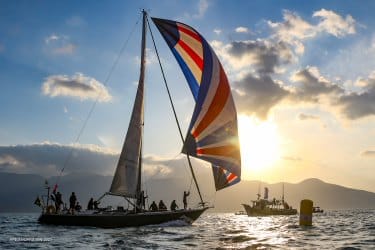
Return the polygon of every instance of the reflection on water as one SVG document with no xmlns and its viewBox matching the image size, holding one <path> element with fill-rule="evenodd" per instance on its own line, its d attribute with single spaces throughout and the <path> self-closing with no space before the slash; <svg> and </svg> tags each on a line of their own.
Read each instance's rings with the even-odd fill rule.
<svg viewBox="0 0 375 250">
<path fill-rule="evenodd" d="M 299 227 L 298 222 L 298 215 L 290 216 L 255 217 L 225 213 L 206 213 L 191 226 L 178 222 L 136 228 L 106 229 L 40 225 L 36 223 L 38 214 L 0 214 L 0 249 L 42 248 L 47 249 L 56 247 L 60 248 L 121 249 L 189 249 L 193 248 L 200 249 L 267 249 L 272 248 L 283 249 L 375 249 L 375 210 L 352 210 L 350 211 L 329 211 L 325 213 L 314 215 L 312 227 Z"/>
</svg>

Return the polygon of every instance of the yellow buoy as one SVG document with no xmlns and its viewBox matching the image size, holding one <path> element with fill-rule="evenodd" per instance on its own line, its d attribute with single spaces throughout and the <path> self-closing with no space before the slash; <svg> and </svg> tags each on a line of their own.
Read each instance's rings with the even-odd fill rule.
<svg viewBox="0 0 375 250">
<path fill-rule="evenodd" d="M 311 226 L 312 224 L 313 203 L 313 201 L 312 200 L 304 199 L 305 200 L 301 200 L 300 207 L 300 217 L 299 224 L 303 226 Z"/>
</svg>

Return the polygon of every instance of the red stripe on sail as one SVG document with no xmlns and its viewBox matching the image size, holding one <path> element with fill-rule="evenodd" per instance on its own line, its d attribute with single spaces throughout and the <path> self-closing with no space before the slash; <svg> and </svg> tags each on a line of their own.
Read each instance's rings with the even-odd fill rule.
<svg viewBox="0 0 375 250">
<path fill-rule="evenodd" d="M 211 123 L 220 113 L 224 107 L 228 98 L 230 91 L 226 76 L 224 71 L 221 66 L 220 69 L 220 82 L 215 94 L 215 95 L 207 111 L 207 112 L 199 124 L 196 128 L 193 133 L 194 138 L 198 137 L 201 132 L 208 127 Z"/>
<path fill-rule="evenodd" d="M 193 31 L 182 26 L 178 25 L 178 27 L 179 31 L 180 31 L 186 34 L 200 42 L 201 42 L 201 38 L 198 34 Z"/>
<path fill-rule="evenodd" d="M 203 70 L 203 59 L 191 49 L 189 45 L 187 45 L 184 41 L 180 40 L 179 39 L 178 43 L 185 51 L 193 60 L 197 65 L 200 69 L 201 70 Z"/>
<path fill-rule="evenodd" d="M 230 182 L 236 178 L 237 176 L 232 173 L 230 173 L 227 178 L 227 181 Z"/>
</svg>

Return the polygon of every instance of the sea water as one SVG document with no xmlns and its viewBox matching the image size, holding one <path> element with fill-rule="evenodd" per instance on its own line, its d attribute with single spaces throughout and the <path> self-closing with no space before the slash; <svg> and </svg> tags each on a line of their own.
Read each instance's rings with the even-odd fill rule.
<svg viewBox="0 0 375 250">
<path fill-rule="evenodd" d="M 38 214 L 0 214 L 0 249 L 129 249 L 375 249 L 375 210 L 360 210 L 328 211 L 321 214 L 314 214 L 312 227 L 302 227 L 298 225 L 299 215 L 287 216 L 251 217 L 244 215 L 235 215 L 231 213 L 215 213 L 205 212 L 192 226 L 181 222 L 174 222 L 158 225 L 139 227 L 112 229 L 104 229 L 87 227 L 50 226 L 37 224 Z"/>
</svg>

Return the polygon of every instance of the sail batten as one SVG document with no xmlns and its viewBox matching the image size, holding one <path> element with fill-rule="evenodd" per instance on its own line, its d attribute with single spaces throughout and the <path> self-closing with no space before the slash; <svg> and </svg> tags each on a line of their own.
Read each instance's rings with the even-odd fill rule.
<svg viewBox="0 0 375 250">
<path fill-rule="evenodd" d="M 193 28 L 185 24 L 178 22 L 164 19 L 152 18 L 152 19 L 173 53 L 183 72 L 196 102 L 191 121 L 188 130 L 183 147 L 182 152 L 192 156 L 212 163 L 215 185 L 217 190 L 230 186 L 240 181 L 241 175 L 241 161 L 238 135 L 236 110 L 227 77 L 221 64 L 216 54 L 206 40 Z"/>
</svg>

